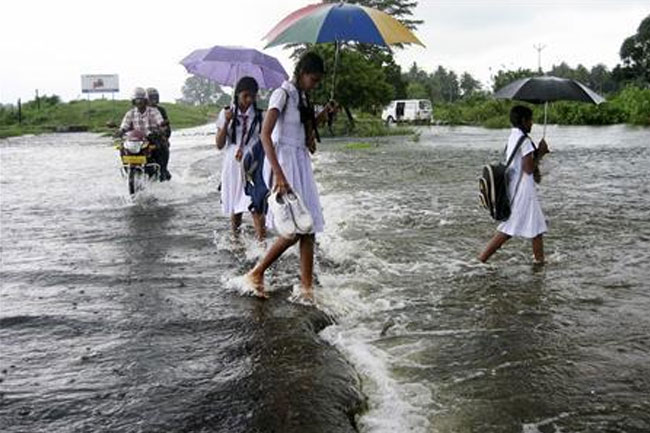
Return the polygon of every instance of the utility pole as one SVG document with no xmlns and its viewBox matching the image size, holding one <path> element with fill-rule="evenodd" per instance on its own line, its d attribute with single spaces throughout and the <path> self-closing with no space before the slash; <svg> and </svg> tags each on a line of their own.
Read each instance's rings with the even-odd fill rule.
<svg viewBox="0 0 650 433">
<path fill-rule="evenodd" d="M 541 75 L 543 72 L 541 64 L 541 53 L 546 47 L 545 45 L 539 44 L 533 46 L 538 53 L 538 71 Z"/>
<path fill-rule="evenodd" d="M 38 89 L 36 89 L 35 92 L 35 98 L 37 106 L 37 108 L 40 112 L 41 104 L 40 106 L 40 101 Z"/>
</svg>

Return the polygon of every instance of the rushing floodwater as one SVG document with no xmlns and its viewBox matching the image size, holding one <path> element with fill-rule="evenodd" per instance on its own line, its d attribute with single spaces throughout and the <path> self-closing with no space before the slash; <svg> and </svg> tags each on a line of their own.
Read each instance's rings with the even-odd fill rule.
<svg viewBox="0 0 650 433">
<path fill-rule="evenodd" d="M 236 278 L 252 266 L 260 252 L 249 231 L 242 244 L 232 243 L 227 233 L 229 221 L 221 216 L 216 192 L 221 157 L 214 149 L 209 127 L 178 132 L 173 138 L 170 185 L 153 185 L 133 202 L 117 169 L 117 158 L 107 139 L 88 134 L 25 137 L 1 141 L 2 283 L 0 294 L 0 431 L 11 432 L 394 432 L 648 432 L 650 424 L 650 130 L 618 126 L 603 128 L 550 128 L 548 137 L 554 152 L 544 164 L 540 195 L 550 231 L 545 239 L 548 264 L 543 269 L 532 266 L 530 244 L 514 239 L 485 266 L 474 259 L 496 228 L 478 204 L 476 179 L 483 163 L 498 159 L 508 132 L 468 128 L 425 128 L 419 141 L 392 139 L 349 148 L 344 141 L 323 144 L 315 163 L 326 219 L 326 232 L 317 239 L 318 310 L 286 301 L 297 278 L 297 254 L 289 254 L 267 277 L 274 292 L 267 303 L 241 295 Z"/>
</svg>

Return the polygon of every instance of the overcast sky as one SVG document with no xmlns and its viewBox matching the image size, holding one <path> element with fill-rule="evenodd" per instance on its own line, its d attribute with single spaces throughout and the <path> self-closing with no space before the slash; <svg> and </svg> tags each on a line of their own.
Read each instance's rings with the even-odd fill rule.
<svg viewBox="0 0 650 433">
<path fill-rule="evenodd" d="M 116 97 L 127 98 L 134 86 L 157 86 L 164 102 L 180 98 L 180 90 L 187 74 L 178 61 L 194 49 L 217 45 L 238 45 L 262 49 L 265 43 L 260 39 L 288 13 L 315 0 L 222 0 L 204 1 L 190 0 L 165 2 L 145 0 L 82 1 L 78 0 L 20 0 L 3 2 L 0 18 L 0 102 L 7 103 L 33 98 L 36 88 L 42 94 L 56 94 L 67 100 L 81 97 L 80 75 L 85 74 L 119 74 L 121 93 Z M 650 0 L 568 1 L 450 1 L 420 0 L 415 17 L 425 21 L 416 32 L 427 48 L 409 47 L 396 53 L 398 62 L 405 70 L 415 61 L 428 72 L 440 65 L 460 73 L 467 71 L 488 85 L 491 69 L 537 68 L 537 53 L 532 45 L 543 44 L 542 63 L 545 69 L 564 60 L 575 67 L 579 62 L 589 67 L 602 62 L 611 68 L 619 62 L 618 51 L 623 40 L 634 33 L 643 18 L 650 14 Z M 289 73 L 293 66 L 285 49 L 273 48 L 268 53 L 279 58 Z"/>
</svg>

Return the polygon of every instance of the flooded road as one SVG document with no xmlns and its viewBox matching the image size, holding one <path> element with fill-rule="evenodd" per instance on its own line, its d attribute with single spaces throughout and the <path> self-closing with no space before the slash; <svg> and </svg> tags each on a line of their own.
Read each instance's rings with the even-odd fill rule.
<svg viewBox="0 0 650 433">
<path fill-rule="evenodd" d="M 545 163 L 539 192 L 550 230 L 546 237 L 547 267 L 534 268 L 529 244 L 514 239 L 485 266 L 474 259 L 496 228 L 478 204 L 477 178 L 483 163 L 498 159 L 509 131 L 438 127 L 423 129 L 420 140 L 399 139 L 324 142 L 315 163 L 326 219 L 326 231 L 317 241 L 318 310 L 287 302 L 297 271 L 297 253 L 289 254 L 269 276 L 273 298 L 267 303 L 243 295 L 235 283 L 261 253 L 249 232 L 241 244 L 230 242 L 227 219 L 220 215 L 217 192 L 221 155 L 214 150 L 210 126 L 182 131 L 173 137 L 170 185 L 153 185 L 133 202 L 129 197 L 109 141 L 92 134 L 49 135 L 1 140 L 2 286 L 0 293 L 0 431 L 231 432 L 638 432 L 650 431 L 650 182 L 649 130 L 616 126 L 603 128 L 550 128 L 548 137 L 554 152 Z"/>
</svg>

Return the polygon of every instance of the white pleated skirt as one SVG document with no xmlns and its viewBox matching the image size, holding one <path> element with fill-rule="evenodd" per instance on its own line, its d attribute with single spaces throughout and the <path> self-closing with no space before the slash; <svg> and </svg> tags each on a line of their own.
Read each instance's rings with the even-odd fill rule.
<svg viewBox="0 0 650 433">
<path fill-rule="evenodd" d="M 514 200 L 511 206 L 511 214 L 508 220 L 501 223 L 496 230 L 510 236 L 526 238 L 534 238 L 539 235 L 547 232 L 547 225 L 537 195 L 533 176 L 529 174 L 524 174 L 522 178 Z"/>
<path fill-rule="evenodd" d="M 300 196 L 311 215 L 314 222 L 314 226 L 313 233 L 319 233 L 323 231 L 324 227 L 324 220 L 317 186 L 314 178 L 311 158 L 309 152 L 304 144 L 294 145 L 280 144 L 275 145 L 275 149 L 278 161 L 289 184 L 292 190 Z M 272 170 L 269 162 L 265 159 L 264 170 L 264 178 L 268 188 L 272 191 Z M 274 228 L 272 211 L 269 209 L 266 220 L 267 227 L 270 229 Z"/>
<path fill-rule="evenodd" d="M 224 216 L 229 216 L 249 211 L 249 206 L 251 203 L 250 197 L 246 195 L 244 190 L 245 184 L 240 162 L 235 159 L 235 155 L 237 151 L 237 145 L 228 145 L 225 151 L 226 153 L 223 159 L 221 182 L 221 193 L 222 209 Z"/>
</svg>

